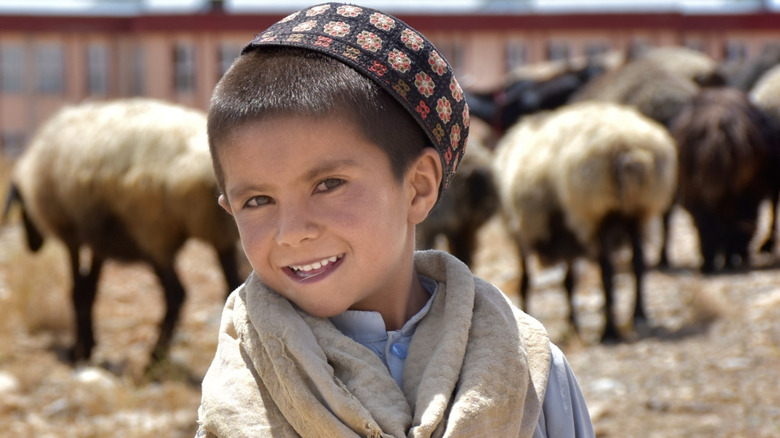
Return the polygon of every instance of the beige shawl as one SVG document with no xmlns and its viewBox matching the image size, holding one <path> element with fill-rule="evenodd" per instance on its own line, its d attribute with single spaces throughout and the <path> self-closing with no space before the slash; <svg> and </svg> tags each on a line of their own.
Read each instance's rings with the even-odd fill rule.
<svg viewBox="0 0 780 438">
<path fill-rule="evenodd" d="M 532 437 L 540 414 L 550 366 L 549 338 L 541 324 L 512 306 L 500 290 L 472 275 L 468 267 L 450 255 L 439 251 L 424 251 L 415 253 L 416 272 L 439 281 L 439 290 L 429 312 L 416 327 L 405 363 L 402 389 L 396 384 L 386 367 L 374 353 L 341 333 L 329 320 L 311 317 L 262 284 L 254 274 L 229 297 L 223 313 L 216 356 L 203 381 L 199 436 L 236 437 L 405 437 Z"/>
</svg>

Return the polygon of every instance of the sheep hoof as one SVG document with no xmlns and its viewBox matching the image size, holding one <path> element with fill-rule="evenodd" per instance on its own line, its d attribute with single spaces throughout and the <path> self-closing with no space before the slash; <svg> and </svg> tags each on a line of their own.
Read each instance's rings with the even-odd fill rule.
<svg viewBox="0 0 780 438">
<path fill-rule="evenodd" d="M 766 254 L 773 254 L 775 245 L 775 242 L 771 239 L 766 241 L 761 245 L 759 249 L 759 253 Z"/>
<path fill-rule="evenodd" d="M 633 329 L 630 338 L 633 341 L 652 336 L 654 334 L 654 330 L 647 319 L 643 317 L 634 319 Z"/>
<path fill-rule="evenodd" d="M 668 258 L 665 254 L 660 257 L 660 258 L 657 264 L 656 265 L 656 269 L 663 272 L 670 271 L 671 269 L 671 265 L 668 259 Z"/>
<path fill-rule="evenodd" d="M 715 273 L 716 271 L 715 265 L 713 261 L 705 261 L 702 265 L 700 269 L 701 274 L 704 275 L 711 275 Z"/>
<path fill-rule="evenodd" d="M 146 368 L 143 376 L 147 381 L 152 382 L 179 381 L 186 382 L 194 386 L 199 385 L 202 379 L 192 375 L 188 368 L 187 364 L 180 363 L 167 358 L 161 360 L 151 361 Z"/>
<path fill-rule="evenodd" d="M 600 343 L 606 345 L 611 345 L 616 344 L 622 341 L 622 336 L 615 327 L 611 325 L 607 325 L 601 337 Z"/>
<path fill-rule="evenodd" d="M 67 361 L 72 364 L 77 364 L 90 361 L 92 347 L 87 347 L 83 345 L 76 344 L 68 350 L 67 355 Z"/>
</svg>

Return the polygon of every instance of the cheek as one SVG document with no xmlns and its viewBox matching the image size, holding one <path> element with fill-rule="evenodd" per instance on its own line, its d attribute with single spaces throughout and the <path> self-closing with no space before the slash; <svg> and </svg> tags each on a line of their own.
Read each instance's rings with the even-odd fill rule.
<svg viewBox="0 0 780 438">
<path fill-rule="evenodd" d="M 320 205 L 321 208 L 317 208 L 315 212 L 316 216 L 322 218 L 328 218 L 325 222 L 355 229 L 360 229 L 367 226 L 379 226 L 378 220 L 386 220 L 393 209 L 388 199 L 377 197 L 377 193 L 361 188 L 353 190 L 349 193 L 339 197 L 332 202 L 326 202 Z"/>
<path fill-rule="evenodd" d="M 261 221 L 255 220 L 248 220 L 245 218 L 237 217 L 236 221 L 242 245 L 245 253 L 250 259 L 259 252 L 266 251 L 268 236 L 271 231 L 269 226 Z"/>
</svg>

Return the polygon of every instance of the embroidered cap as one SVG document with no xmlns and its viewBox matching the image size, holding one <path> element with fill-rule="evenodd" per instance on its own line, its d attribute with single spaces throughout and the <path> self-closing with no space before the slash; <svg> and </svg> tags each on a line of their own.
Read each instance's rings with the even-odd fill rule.
<svg viewBox="0 0 780 438">
<path fill-rule="evenodd" d="M 443 176 L 439 197 L 446 189 L 464 153 L 469 127 L 469 111 L 462 91 L 449 64 L 425 37 L 397 18 L 370 8 L 340 3 L 326 3 L 304 9 L 287 16 L 261 33 L 242 50 L 242 54 L 262 46 L 289 46 L 313 50 L 333 57 L 353 68 L 379 85 L 397 100 L 414 118 L 423 129 L 440 155 L 443 167 Z"/>
</svg>

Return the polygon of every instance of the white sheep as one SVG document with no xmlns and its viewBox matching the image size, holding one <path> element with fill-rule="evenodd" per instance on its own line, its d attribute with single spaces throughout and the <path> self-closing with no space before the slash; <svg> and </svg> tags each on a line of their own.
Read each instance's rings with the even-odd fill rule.
<svg viewBox="0 0 780 438">
<path fill-rule="evenodd" d="M 167 308 L 152 355 L 151 365 L 165 358 L 185 295 L 182 285 L 174 269 L 174 257 L 188 238 L 198 238 L 216 248 L 230 290 L 240 284 L 236 260 L 238 235 L 233 219 L 217 205 L 218 191 L 208 150 L 205 115 L 200 111 L 153 100 L 139 98 L 113 101 L 88 103 L 64 108 L 42 125 L 13 169 L 10 199 L 20 201 L 29 246 L 34 252 L 43 244 L 43 235 L 57 238 L 65 244 L 69 252 L 73 282 L 73 302 L 76 319 L 76 340 L 70 355 L 73 361 L 88 360 L 95 344 L 92 325 L 92 311 L 99 274 L 105 259 L 149 262 L 163 285 Z M 80 266 L 79 250 L 84 246 L 92 251 L 91 266 Z"/>
<path fill-rule="evenodd" d="M 504 216 L 520 252 L 521 269 L 520 292 L 523 306 L 527 308 L 528 272 L 525 258 L 532 253 L 536 254 L 543 266 L 563 261 L 567 264 L 565 287 L 571 298 L 575 282 L 572 264 L 578 257 L 592 257 L 599 261 L 606 300 L 606 325 L 602 340 L 619 338 L 619 334 L 613 318 L 613 264 L 610 255 L 627 237 L 633 250 L 633 267 L 636 283 L 635 325 L 645 318 L 642 297 L 642 277 L 644 270 L 642 231 L 647 221 L 663 212 L 672 201 L 676 183 L 677 167 L 675 146 L 669 134 L 662 126 L 629 107 L 607 102 L 581 102 L 563 107 L 555 111 L 526 118 L 510 130 L 498 143 L 494 163 Z M 570 316 L 571 324 L 576 327 L 573 307 Z"/>
<path fill-rule="evenodd" d="M 780 123 L 780 65 L 777 65 L 761 75 L 755 84 L 749 91 L 749 97 L 751 101 L 762 109 L 775 123 Z"/>
</svg>

